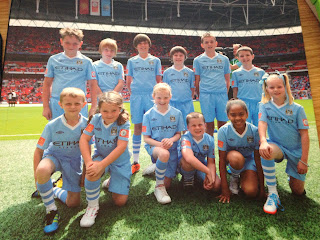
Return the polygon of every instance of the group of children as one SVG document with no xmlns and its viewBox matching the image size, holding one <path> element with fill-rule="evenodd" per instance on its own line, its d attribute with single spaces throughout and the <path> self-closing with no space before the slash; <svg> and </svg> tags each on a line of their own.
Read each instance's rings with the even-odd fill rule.
<svg viewBox="0 0 320 240">
<path fill-rule="evenodd" d="M 236 99 L 228 101 L 227 92 L 229 88 L 231 67 L 228 58 L 216 52 L 217 40 L 208 32 L 201 37 L 201 45 L 206 51 L 194 60 L 194 72 L 183 64 L 188 54 L 183 47 L 177 46 L 171 49 L 170 58 L 173 62 L 173 66 L 164 71 L 162 80 L 160 59 L 149 54 L 151 42 L 146 34 L 138 34 L 132 42 L 139 54 L 128 60 L 126 84 L 131 94 L 130 102 L 131 120 L 134 125 L 134 132 L 132 140 L 133 162 L 131 166 L 128 146 L 130 125 L 128 112 L 123 108 L 123 100 L 120 93 L 124 83 L 123 65 L 113 59 L 117 51 L 116 41 L 109 39 L 102 40 L 99 47 L 102 58 L 94 64 L 78 51 L 82 44 L 83 32 L 72 29 L 61 29 L 61 43 L 65 52 L 52 56 L 48 61 L 43 90 L 43 114 L 48 120 L 52 119 L 46 126 L 38 142 L 34 155 L 34 172 L 36 185 L 47 211 L 44 233 L 51 234 L 58 229 L 59 214 L 53 198 L 58 198 L 70 207 L 79 206 L 81 186 L 85 187 L 88 206 L 80 222 L 80 227 L 89 227 L 93 225 L 99 209 L 99 201 L 101 177 L 109 171 L 110 177 L 101 185 L 110 189 L 114 203 L 119 206 L 126 204 L 129 192 L 131 174 L 140 170 L 139 157 L 142 133 L 146 149 L 153 163 L 147 170 L 155 173 L 156 182 L 154 194 L 158 202 L 162 204 L 170 203 L 171 199 L 166 190 L 178 171 L 181 175 L 184 188 L 193 187 L 195 178 L 201 182 L 204 189 L 222 193 L 218 197 L 220 202 L 229 202 L 231 194 L 239 194 L 239 186 L 247 197 L 265 197 L 264 176 L 268 189 L 268 197 L 264 207 L 265 212 L 274 214 L 281 205 L 277 191 L 275 173 L 275 163 L 287 159 L 287 173 L 290 177 L 289 183 L 293 193 L 300 195 L 305 194 L 304 187 L 305 176 L 308 170 L 308 153 L 309 143 L 307 118 L 302 107 L 293 102 L 288 77 L 282 74 L 273 74 L 266 78 L 264 71 L 251 65 L 254 57 L 251 47 L 241 47 L 236 51 L 241 66 L 233 72 L 231 85 Z M 219 176 L 216 172 L 214 136 L 214 118 L 218 121 Z M 90 84 L 92 106 L 89 113 L 90 117 L 88 122 L 87 115 L 85 91 L 85 84 L 88 79 Z M 63 176 L 63 188 L 53 187 L 50 177 L 55 171 L 61 171 Z M 194 91 L 198 92 L 202 114 L 194 111 L 192 99 Z M 227 167 L 231 173 L 229 186 L 227 179 Z M 96 147 L 91 155 L 91 143 Z M 267 130 L 269 139 L 265 138 Z"/>
</svg>

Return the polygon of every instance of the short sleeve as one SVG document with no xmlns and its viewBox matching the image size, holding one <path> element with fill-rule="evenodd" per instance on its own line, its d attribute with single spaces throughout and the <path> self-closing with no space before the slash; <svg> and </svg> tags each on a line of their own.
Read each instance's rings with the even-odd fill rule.
<svg viewBox="0 0 320 240">
<path fill-rule="evenodd" d="M 267 114 L 265 108 L 265 104 L 261 103 L 259 103 L 259 112 L 258 117 L 260 122 L 261 121 L 267 122 Z"/>
<path fill-rule="evenodd" d="M 98 79 L 96 78 L 96 74 L 95 70 L 93 66 L 93 64 L 91 60 L 89 60 L 87 66 L 87 80 L 94 80 Z"/>
<path fill-rule="evenodd" d="M 48 77 L 53 78 L 54 77 L 54 73 L 53 62 L 52 57 L 50 57 L 47 63 L 45 74 L 45 77 Z"/>
<path fill-rule="evenodd" d="M 191 141 L 188 136 L 189 135 L 183 135 L 181 138 L 181 149 L 191 149 L 192 151 Z"/>
<path fill-rule="evenodd" d="M 119 127 L 119 134 L 118 139 L 120 140 L 129 141 L 130 134 L 129 136 L 130 128 L 130 123 L 128 120 L 126 123 L 120 126 Z"/>
<path fill-rule="evenodd" d="M 161 62 L 159 58 L 157 58 L 156 63 L 157 64 L 156 67 L 155 72 L 156 70 L 156 76 L 160 75 L 161 77 L 162 75 L 162 69 Z"/>
<path fill-rule="evenodd" d="M 151 128 L 150 123 L 149 116 L 148 114 L 144 114 L 143 118 L 142 127 L 142 134 L 145 135 L 151 136 Z"/>
<path fill-rule="evenodd" d="M 95 126 L 97 123 L 98 119 L 101 119 L 96 115 L 94 115 L 92 119 L 88 125 L 86 127 L 83 132 L 83 133 L 87 135 L 92 136 L 94 135 L 94 130 Z"/>
<path fill-rule="evenodd" d="M 309 129 L 309 126 L 305 111 L 304 112 L 304 108 L 301 106 L 298 113 L 297 118 L 298 129 Z"/>
<path fill-rule="evenodd" d="M 52 141 L 52 135 L 50 126 L 47 124 L 44 129 L 37 143 L 37 147 L 43 150 L 47 149 L 49 146 L 49 145 Z"/>
<path fill-rule="evenodd" d="M 226 139 L 227 141 L 226 136 L 224 130 L 226 128 L 220 128 L 218 131 L 218 149 L 222 151 L 226 151 L 227 149 L 227 144 Z"/>
</svg>

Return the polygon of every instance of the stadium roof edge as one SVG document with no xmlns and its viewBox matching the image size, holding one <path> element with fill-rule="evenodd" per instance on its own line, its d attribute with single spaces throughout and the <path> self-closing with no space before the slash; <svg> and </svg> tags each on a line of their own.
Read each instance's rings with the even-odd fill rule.
<svg viewBox="0 0 320 240">
<path fill-rule="evenodd" d="M 49 21 L 37 20 L 15 19 L 10 19 L 9 26 L 35 27 L 56 28 L 60 28 L 67 27 L 76 28 L 84 30 L 92 30 L 116 32 L 122 32 L 156 34 L 182 35 L 185 36 L 200 36 L 207 31 L 199 30 L 176 29 L 162 28 L 142 27 L 138 27 L 118 25 L 97 24 L 91 23 L 90 24 L 84 23 Z M 293 26 L 293 27 L 266 29 L 249 30 L 245 31 L 244 30 L 238 31 L 209 31 L 217 37 L 233 37 L 264 36 L 277 35 L 290 34 L 301 33 L 302 31 L 301 26 Z"/>
</svg>

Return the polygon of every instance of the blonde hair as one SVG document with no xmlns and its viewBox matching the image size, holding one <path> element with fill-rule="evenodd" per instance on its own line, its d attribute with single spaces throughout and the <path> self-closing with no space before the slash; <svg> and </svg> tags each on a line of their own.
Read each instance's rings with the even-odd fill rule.
<svg viewBox="0 0 320 240">
<path fill-rule="evenodd" d="M 179 52 L 183 54 L 184 54 L 185 58 L 186 61 L 187 57 L 187 51 L 181 46 L 177 46 L 173 47 L 170 51 L 170 52 L 169 54 L 171 61 L 174 54 Z"/>
<path fill-rule="evenodd" d="M 135 49 L 136 48 L 138 44 L 142 42 L 147 41 L 149 45 L 150 48 L 151 46 L 151 41 L 149 37 L 145 34 L 139 34 L 135 36 L 133 41 L 133 45 Z"/>
<path fill-rule="evenodd" d="M 189 113 L 186 117 L 186 121 L 187 125 L 188 125 L 191 119 L 198 119 L 198 118 L 202 119 L 205 124 L 205 119 L 202 113 L 196 112 L 191 112 L 193 113 Z"/>
<path fill-rule="evenodd" d="M 162 83 L 164 82 L 160 83 L 159 83 L 154 86 L 152 96 L 154 97 L 157 92 L 165 91 L 169 92 L 170 96 L 172 96 L 171 87 L 166 83 Z"/>
<path fill-rule="evenodd" d="M 121 107 L 121 111 L 118 118 L 117 119 L 117 123 L 118 125 L 122 125 L 129 120 L 129 114 L 123 107 L 123 99 L 121 95 L 118 92 L 114 91 L 107 91 L 109 92 L 104 92 L 100 95 L 99 96 L 98 108 L 97 110 L 99 113 L 102 104 L 104 103 L 117 105 L 120 109 Z"/>
<path fill-rule="evenodd" d="M 239 56 L 239 53 L 242 51 L 248 51 L 252 54 L 250 55 L 253 55 L 253 51 L 252 48 L 251 48 L 247 46 L 243 46 L 241 47 L 237 50 L 236 55 Z"/>
<path fill-rule="evenodd" d="M 104 39 L 100 42 L 99 47 L 99 51 L 100 55 L 102 53 L 102 49 L 107 47 L 115 51 L 115 53 L 117 53 L 117 49 L 118 49 L 116 40 L 109 38 L 105 38 L 107 39 Z"/>
<path fill-rule="evenodd" d="M 264 93 L 261 100 L 262 103 L 266 103 L 270 101 L 271 97 L 267 90 L 268 86 L 268 82 L 272 79 L 279 78 L 277 79 L 283 80 L 283 83 L 285 88 L 287 100 L 288 100 L 290 105 L 293 103 L 294 99 L 292 95 L 291 89 L 290 87 L 289 78 L 287 74 L 271 74 L 263 83 L 263 91 Z"/>
<path fill-rule="evenodd" d="M 84 35 L 82 30 L 78 29 L 66 28 L 62 28 L 62 30 L 61 28 L 59 32 L 60 34 L 62 39 L 63 39 L 67 36 L 74 36 L 81 42 L 83 39 Z"/>
<path fill-rule="evenodd" d="M 86 100 L 85 93 L 81 89 L 73 87 L 66 87 L 68 88 L 64 88 L 60 94 L 60 100 L 61 104 L 63 102 L 63 98 L 67 96 L 73 97 L 73 98 L 77 97 L 81 97 L 84 103 Z"/>
<path fill-rule="evenodd" d="M 216 37 L 209 32 L 204 33 L 201 37 L 201 43 L 203 43 L 204 38 L 209 37 L 213 37 L 216 42 Z"/>
</svg>

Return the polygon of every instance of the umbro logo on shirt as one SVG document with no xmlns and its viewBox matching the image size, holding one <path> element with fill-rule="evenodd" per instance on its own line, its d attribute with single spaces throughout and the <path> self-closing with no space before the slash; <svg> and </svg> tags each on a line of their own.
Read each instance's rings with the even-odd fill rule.
<svg viewBox="0 0 320 240">
<path fill-rule="evenodd" d="M 62 131 L 58 131 L 55 133 L 59 134 L 63 134 L 64 132 Z"/>
<path fill-rule="evenodd" d="M 151 121 L 157 121 L 157 119 L 156 118 L 152 118 Z"/>
<path fill-rule="evenodd" d="M 233 138 L 231 138 L 227 140 L 231 141 L 235 141 L 234 140 Z"/>
<path fill-rule="evenodd" d="M 101 128 L 95 128 L 95 130 L 99 131 L 103 131 L 102 130 Z"/>
</svg>

